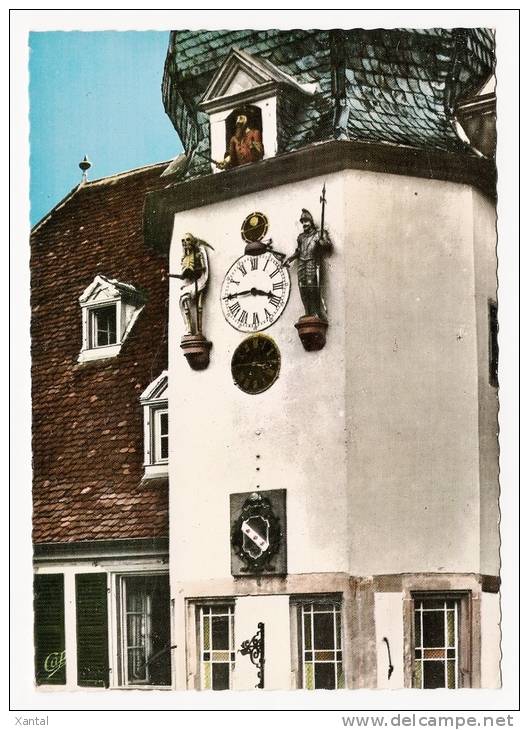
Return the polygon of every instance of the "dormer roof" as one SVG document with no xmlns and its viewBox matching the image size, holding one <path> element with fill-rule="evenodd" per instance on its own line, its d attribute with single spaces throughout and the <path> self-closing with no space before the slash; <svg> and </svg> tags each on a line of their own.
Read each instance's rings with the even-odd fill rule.
<svg viewBox="0 0 529 730">
<path fill-rule="evenodd" d="M 165 369 L 160 375 L 145 388 L 140 397 L 140 402 L 144 404 L 149 401 L 158 400 L 166 400 L 168 396 L 168 373 Z"/>
<path fill-rule="evenodd" d="M 319 88 L 316 83 L 301 83 L 292 76 L 284 72 L 267 59 L 258 57 L 237 48 L 232 48 L 223 63 L 213 77 L 202 97 L 199 108 L 209 111 L 218 109 L 224 106 L 241 104 L 249 98 L 255 99 L 270 95 L 281 85 L 285 86 L 302 95 L 312 95 Z"/>
<path fill-rule="evenodd" d="M 97 274 L 92 282 L 83 292 L 79 298 L 79 303 L 83 305 L 95 303 L 99 301 L 111 301 L 123 298 L 129 300 L 141 300 L 142 296 L 139 290 L 132 285 L 123 283 L 100 274 Z"/>
</svg>

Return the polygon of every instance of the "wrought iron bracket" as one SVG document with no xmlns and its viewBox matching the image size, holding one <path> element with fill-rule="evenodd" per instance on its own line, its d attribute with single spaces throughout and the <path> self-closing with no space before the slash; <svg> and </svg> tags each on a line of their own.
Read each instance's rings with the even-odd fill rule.
<svg viewBox="0 0 529 730">
<path fill-rule="evenodd" d="M 383 637 L 383 641 L 386 643 L 388 656 L 388 680 L 390 679 L 394 670 L 394 666 L 392 665 L 389 641 L 387 637 Z"/>
<path fill-rule="evenodd" d="M 254 686 L 260 689 L 264 689 L 264 675 L 265 653 L 265 628 L 263 622 L 259 622 L 257 626 L 257 632 L 251 639 L 242 641 L 239 651 L 242 655 L 249 655 L 250 660 L 257 670 L 258 683 Z"/>
</svg>

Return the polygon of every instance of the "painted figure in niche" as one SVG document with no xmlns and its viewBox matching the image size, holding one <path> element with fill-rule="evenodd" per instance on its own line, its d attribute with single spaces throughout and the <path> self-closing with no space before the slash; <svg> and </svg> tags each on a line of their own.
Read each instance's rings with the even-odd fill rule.
<svg viewBox="0 0 529 730">
<path fill-rule="evenodd" d="M 208 258 L 206 247 L 213 250 L 212 246 L 188 233 L 182 238 L 183 255 L 181 261 L 181 273 L 173 276 L 183 280 L 179 302 L 181 312 L 186 329 L 188 335 L 202 334 L 203 295 L 207 285 L 209 273 Z"/>
<path fill-rule="evenodd" d="M 305 310 L 305 316 L 317 317 L 322 320 L 326 321 L 326 310 L 321 290 L 321 262 L 323 253 L 329 252 L 332 248 L 332 243 L 328 233 L 323 227 L 323 215 L 322 224 L 318 230 L 310 212 L 306 209 L 302 209 L 300 220 L 303 230 L 297 239 L 297 247 L 294 253 L 285 260 L 283 265 L 288 266 L 292 261 L 297 260 L 297 274 L 299 291 Z M 324 204 L 324 192 L 322 202 Z"/>
<path fill-rule="evenodd" d="M 249 124 L 248 116 L 244 114 L 238 114 L 236 121 L 235 130 L 230 139 L 227 153 L 223 161 L 216 163 L 218 168 L 226 169 L 253 162 L 257 162 L 263 158 L 264 150 L 261 131 L 257 128 Z"/>
</svg>

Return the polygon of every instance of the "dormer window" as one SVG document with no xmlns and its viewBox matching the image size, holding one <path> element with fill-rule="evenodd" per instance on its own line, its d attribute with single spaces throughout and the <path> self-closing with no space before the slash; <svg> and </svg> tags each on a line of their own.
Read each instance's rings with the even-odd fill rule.
<svg viewBox="0 0 529 730">
<path fill-rule="evenodd" d="M 119 354 L 120 350 L 142 309 L 144 304 L 144 298 L 140 291 L 130 284 L 125 284 L 98 274 L 93 281 L 82 294 L 79 299 L 82 312 L 82 329 L 83 335 L 82 348 L 77 361 L 84 362 L 99 359 L 113 357 Z"/>
<path fill-rule="evenodd" d="M 239 49 L 233 48 L 211 81 L 202 98 L 199 108 L 208 114 L 210 122 L 210 138 L 212 165 L 212 172 L 273 157 L 282 150 L 284 130 L 291 122 L 300 106 L 307 103 L 317 90 L 317 84 L 302 84 L 266 59 L 253 56 Z M 222 164 L 229 152 L 236 129 L 237 119 L 240 115 L 247 118 L 246 129 L 254 131 L 255 139 L 248 135 L 248 144 L 254 141 L 253 155 L 249 152 L 247 159 L 234 165 L 232 161 Z"/>
<path fill-rule="evenodd" d="M 144 465 L 146 478 L 168 475 L 169 445 L 169 421 L 168 398 L 168 380 L 167 371 L 163 371 L 144 391 L 140 397 L 140 403 L 143 408 L 144 416 Z"/>
</svg>

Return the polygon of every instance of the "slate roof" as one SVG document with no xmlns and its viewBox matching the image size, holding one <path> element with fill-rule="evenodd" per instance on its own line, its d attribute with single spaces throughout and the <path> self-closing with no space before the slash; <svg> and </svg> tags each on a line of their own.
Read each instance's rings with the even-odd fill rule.
<svg viewBox="0 0 529 730">
<path fill-rule="evenodd" d="M 449 120 L 450 112 L 461 98 L 475 92 L 494 71 L 494 35 L 490 29 L 433 29 L 419 30 L 402 29 L 346 30 L 269 30 L 173 31 L 170 38 L 162 88 L 164 104 L 188 154 L 193 154 L 186 176 L 210 173 L 208 115 L 196 109 L 201 97 L 219 66 L 233 47 L 267 60 L 301 83 L 319 83 L 321 91 L 304 106 L 300 107 L 282 151 L 291 151 L 312 143 L 334 138 L 405 145 L 427 149 L 472 153 L 455 134 Z M 345 112 L 339 119 L 338 110 Z"/>
<path fill-rule="evenodd" d="M 167 259 L 143 246 L 142 215 L 145 193 L 161 188 L 165 179 L 159 177 L 167 162 L 79 186 L 34 229 L 31 237 L 33 441 L 33 538 L 35 543 L 64 543 L 76 541 L 163 537 L 168 535 L 168 480 L 143 480 L 143 415 L 138 396 L 167 366 L 167 314 L 168 294 Z M 98 273 L 146 291 L 146 304 L 117 357 L 80 364 L 76 363 L 81 347 L 81 310 L 78 297 Z"/>
</svg>

